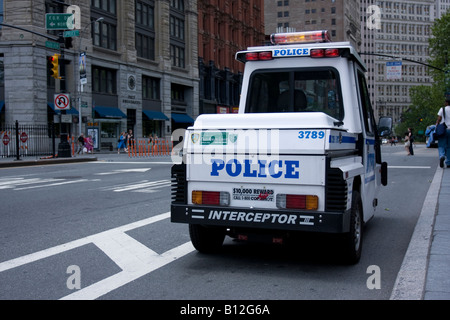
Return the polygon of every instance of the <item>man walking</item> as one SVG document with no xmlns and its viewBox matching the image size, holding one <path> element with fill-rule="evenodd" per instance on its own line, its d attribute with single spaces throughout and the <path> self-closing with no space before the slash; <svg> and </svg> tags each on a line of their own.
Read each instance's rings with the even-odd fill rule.
<svg viewBox="0 0 450 320">
<path fill-rule="evenodd" d="M 447 126 L 447 131 L 446 135 L 438 139 L 438 143 L 439 163 L 441 168 L 444 168 L 444 162 L 448 169 L 450 166 L 450 101 L 448 98 L 445 102 L 445 106 L 440 109 L 438 113 L 438 117 L 437 119 L 436 126 L 443 121 Z M 445 109 L 445 116 L 444 113 L 444 107 Z"/>
</svg>

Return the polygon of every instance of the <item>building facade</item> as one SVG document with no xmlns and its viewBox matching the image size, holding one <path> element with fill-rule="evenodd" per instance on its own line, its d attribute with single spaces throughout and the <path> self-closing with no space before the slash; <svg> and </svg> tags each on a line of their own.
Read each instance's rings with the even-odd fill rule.
<svg viewBox="0 0 450 320">
<path fill-rule="evenodd" d="M 333 41 L 349 41 L 357 49 L 361 44 L 360 21 L 360 0 L 304 0 L 300 1 L 288 0 L 270 0 L 265 2 L 265 9 L 266 34 L 269 35 L 272 33 L 300 31 L 329 30 Z"/>
<path fill-rule="evenodd" d="M 5 26 L 0 29 L 0 54 L 2 79 L 0 93 L 2 121 L 7 124 L 17 120 L 21 123 L 36 124 L 46 124 L 58 119 L 59 105 L 55 105 L 55 94 L 66 93 L 70 98 L 70 110 L 61 112 L 72 115 L 70 122 L 64 117 L 71 134 L 77 135 L 81 132 L 97 135 L 97 148 L 109 144 L 116 145 L 120 132 L 133 129 L 136 137 L 146 137 L 153 135 L 160 137 L 169 137 L 174 130 L 190 125 L 199 113 L 199 88 L 197 26 L 197 0 L 77 0 L 65 1 L 68 5 L 49 0 L 3 0 L 3 23 L 27 29 L 21 30 Z M 66 49 L 54 49 L 56 42 L 45 35 L 58 39 L 64 30 L 49 30 L 47 14 L 74 13 L 76 27 L 80 35 L 64 39 Z M 47 59 L 56 53 L 64 54 L 60 59 L 60 70 L 61 80 L 52 78 L 49 74 L 51 64 Z"/>
<path fill-rule="evenodd" d="M 397 57 L 397 58 L 375 56 L 374 61 L 374 69 L 375 83 L 374 100 L 379 116 L 387 116 L 392 117 L 395 123 L 401 121 L 402 113 L 408 110 L 411 104 L 410 95 L 410 89 L 415 86 L 426 85 L 431 85 L 432 79 L 429 74 L 427 66 L 409 61 L 409 60 L 426 63 L 429 57 L 429 46 L 428 41 L 431 35 L 431 28 L 434 21 L 436 0 L 390 1 L 377 1 L 376 3 L 381 12 L 381 21 L 379 27 L 376 31 L 375 44 L 375 53 Z M 401 68 L 397 67 L 397 75 L 388 74 L 389 65 L 401 63 Z"/>
<path fill-rule="evenodd" d="M 237 51 L 243 50 L 250 46 L 260 45 L 264 44 L 264 9 L 263 0 L 198 0 L 198 35 L 199 49 L 200 101 L 200 113 L 230 113 L 237 112 L 239 103 L 240 87 L 244 65 L 234 59 Z"/>
</svg>

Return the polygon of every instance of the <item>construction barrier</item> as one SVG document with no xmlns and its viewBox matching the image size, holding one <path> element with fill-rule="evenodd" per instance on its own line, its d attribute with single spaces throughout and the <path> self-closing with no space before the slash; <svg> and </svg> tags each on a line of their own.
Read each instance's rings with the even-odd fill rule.
<svg viewBox="0 0 450 320">
<path fill-rule="evenodd" d="M 132 141 L 128 141 L 128 153 L 129 157 L 141 157 L 160 156 L 164 156 L 171 155 L 173 147 L 173 144 L 171 140 L 161 139 L 160 138 L 149 140 L 151 139 L 147 139 L 144 138 L 140 139 L 136 139 Z"/>
</svg>

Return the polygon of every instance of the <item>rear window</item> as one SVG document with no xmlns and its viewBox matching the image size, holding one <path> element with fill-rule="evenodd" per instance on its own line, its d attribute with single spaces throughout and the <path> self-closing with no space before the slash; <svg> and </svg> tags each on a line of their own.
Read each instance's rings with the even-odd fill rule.
<svg viewBox="0 0 450 320">
<path fill-rule="evenodd" d="M 269 70 L 258 70 L 253 73 L 250 80 L 250 85 L 246 107 L 246 113 L 265 113 L 300 112 L 322 112 L 327 114 L 337 120 L 343 120 L 344 117 L 338 71 L 333 68 L 301 68 L 303 69 Z"/>
</svg>

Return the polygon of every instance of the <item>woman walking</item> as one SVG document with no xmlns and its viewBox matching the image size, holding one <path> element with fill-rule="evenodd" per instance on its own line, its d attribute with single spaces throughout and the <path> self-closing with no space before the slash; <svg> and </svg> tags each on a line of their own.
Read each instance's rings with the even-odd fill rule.
<svg viewBox="0 0 450 320">
<path fill-rule="evenodd" d="M 120 149 L 123 148 L 125 153 L 126 151 L 127 153 L 126 139 L 126 133 L 124 132 L 122 132 L 118 141 L 118 154 L 120 154 Z"/>
</svg>

